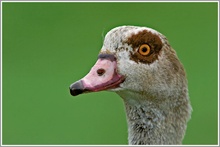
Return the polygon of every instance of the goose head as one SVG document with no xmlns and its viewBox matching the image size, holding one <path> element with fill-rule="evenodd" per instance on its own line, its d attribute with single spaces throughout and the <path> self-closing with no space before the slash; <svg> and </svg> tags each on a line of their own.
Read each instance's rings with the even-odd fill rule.
<svg viewBox="0 0 220 147">
<path fill-rule="evenodd" d="M 129 138 L 128 136 L 129 144 L 181 144 L 183 138 L 185 133 L 187 121 L 189 120 L 191 112 L 191 107 L 188 95 L 188 91 L 186 75 L 183 66 L 165 36 L 153 29 L 147 27 L 127 26 L 120 26 L 109 31 L 106 35 L 97 61 L 88 74 L 84 77 L 70 86 L 70 93 L 74 96 L 84 93 L 101 91 L 104 90 L 116 92 L 123 100 L 125 105 L 127 117 Z"/>
</svg>

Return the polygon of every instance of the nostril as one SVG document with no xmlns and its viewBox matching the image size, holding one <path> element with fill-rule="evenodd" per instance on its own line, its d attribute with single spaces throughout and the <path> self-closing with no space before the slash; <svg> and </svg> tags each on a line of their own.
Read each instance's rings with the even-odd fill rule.
<svg viewBox="0 0 220 147">
<path fill-rule="evenodd" d="M 105 72 L 105 69 L 101 68 L 97 70 L 97 72 L 98 76 L 102 76 Z"/>
</svg>

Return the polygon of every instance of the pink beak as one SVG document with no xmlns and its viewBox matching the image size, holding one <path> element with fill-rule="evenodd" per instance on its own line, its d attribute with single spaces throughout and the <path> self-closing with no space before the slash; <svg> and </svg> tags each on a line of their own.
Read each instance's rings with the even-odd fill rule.
<svg viewBox="0 0 220 147">
<path fill-rule="evenodd" d="M 111 54 L 101 54 L 100 53 L 99 58 L 88 74 L 85 77 L 74 83 L 70 86 L 70 91 L 71 95 L 75 96 L 85 92 L 93 92 L 105 90 L 112 89 L 119 87 L 120 83 L 122 83 L 123 82 L 125 78 L 121 75 L 117 73 L 117 64 L 115 56 Z"/>
</svg>

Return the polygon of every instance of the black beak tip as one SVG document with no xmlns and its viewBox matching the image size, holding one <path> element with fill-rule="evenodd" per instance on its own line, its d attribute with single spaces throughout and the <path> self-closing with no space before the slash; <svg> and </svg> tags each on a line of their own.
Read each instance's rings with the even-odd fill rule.
<svg viewBox="0 0 220 147">
<path fill-rule="evenodd" d="M 78 81 L 76 82 L 71 85 L 70 86 L 70 93 L 72 96 L 76 96 L 83 93 L 85 90 L 84 89 L 84 85 L 83 87 L 82 81 Z"/>
<path fill-rule="evenodd" d="M 75 90 L 70 89 L 70 93 L 72 96 L 76 96 L 83 93 L 83 91 L 79 89 L 73 89 Z"/>
</svg>

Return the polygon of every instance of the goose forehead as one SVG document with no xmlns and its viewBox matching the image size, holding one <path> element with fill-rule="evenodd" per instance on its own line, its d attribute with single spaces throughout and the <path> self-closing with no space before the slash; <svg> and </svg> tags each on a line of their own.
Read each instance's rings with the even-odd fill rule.
<svg viewBox="0 0 220 147">
<path fill-rule="evenodd" d="M 161 34 L 155 30 L 151 28 L 146 27 L 128 26 L 119 26 L 121 27 L 117 27 L 111 30 L 106 34 L 102 49 L 102 51 L 103 51 L 107 50 L 111 52 L 115 52 L 115 49 L 117 49 L 123 46 L 123 47 L 127 47 L 126 41 L 133 35 L 135 35 L 141 32 L 145 31 L 149 32 L 154 35 L 157 35 L 162 40 Z"/>
<path fill-rule="evenodd" d="M 118 36 L 122 35 L 126 37 L 130 37 L 131 35 L 136 34 L 144 30 L 148 31 L 156 35 L 159 35 L 159 33 L 155 30 L 151 28 L 146 27 L 130 26 L 121 26 L 119 27 L 113 28 L 113 29 L 109 31 L 106 35 L 106 37 Z"/>
</svg>

